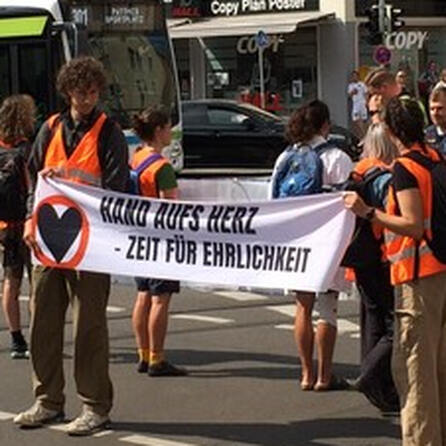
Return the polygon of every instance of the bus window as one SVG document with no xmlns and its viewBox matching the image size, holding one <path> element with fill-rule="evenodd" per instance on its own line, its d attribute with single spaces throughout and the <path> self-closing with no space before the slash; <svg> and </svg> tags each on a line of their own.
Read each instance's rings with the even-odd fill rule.
<svg viewBox="0 0 446 446">
<path fill-rule="evenodd" d="M 126 33 L 108 33 L 110 34 L 94 35 L 89 38 L 90 52 L 103 63 L 107 71 L 109 89 L 105 98 L 105 103 L 108 113 L 118 119 L 124 128 L 129 126 L 133 114 L 152 104 L 163 104 L 171 110 L 175 108 L 176 98 L 176 90 L 170 62 L 170 54 L 167 39 L 160 34 Z"/>
<path fill-rule="evenodd" d="M 49 86 L 53 84 L 53 79 L 49 79 L 46 43 L 42 42 L 43 43 L 25 44 L 18 45 L 18 63 L 19 68 L 18 72 L 20 92 L 29 94 L 34 98 L 37 108 L 37 120 L 40 122 L 44 120 L 48 113 L 50 102 Z"/>
<path fill-rule="evenodd" d="M 102 62 L 106 70 L 108 87 L 104 100 L 104 105 L 108 114 L 118 120 L 124 129 L 130 128 L 133 114 L 153 104 L 162 104 L 171 110 L 173 126 L 179 123 L 179 102 L 173 56 L 166 27 L 164 4 L 158 0 L 138 0 L 134 1 L 116 0 L 99 0 L 88 2 L 80 0 L 69 2 L 71 6 L 71 17 L 79 29 L 80 52 L 90 54 Z"/>
<path fill-rule="evenodd" d="M 0 101 L 11 94 L 10 75 L 10 68 L 9 51 L 7 46 L 0 46 Z"/>
</svg>

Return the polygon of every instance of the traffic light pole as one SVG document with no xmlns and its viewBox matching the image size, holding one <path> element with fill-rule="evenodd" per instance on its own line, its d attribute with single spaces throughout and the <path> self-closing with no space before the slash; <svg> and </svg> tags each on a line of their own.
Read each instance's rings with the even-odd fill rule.
<svg viewBox="0 0 446 446">
<path fill-rule="evenodd" d="M 380 0 L 378 1 L 379 21 L 379 31 L 380 33 L 385 34 L 387 30 L 386 21 L 387 13 L 386 15 L 387 11 L 385 0 Z"/>
</svg>

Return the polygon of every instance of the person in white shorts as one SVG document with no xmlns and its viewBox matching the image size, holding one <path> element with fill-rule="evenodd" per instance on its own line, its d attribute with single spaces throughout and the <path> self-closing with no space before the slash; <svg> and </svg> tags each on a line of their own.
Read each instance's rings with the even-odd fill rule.
<svg viewBox="0 0 446 446">
<path fill-rule="evenodd" d="M 360 138 L 364 137 L 367 125 L 366 122 L 368 118 L 367 107 L 367 87 L 359 78 L 359 74 L 356 70 L 352 72 L 351 81 L 348 86 L 347 92 L 351 100 L 351 115 L 353 132 Z"/>
</svg>

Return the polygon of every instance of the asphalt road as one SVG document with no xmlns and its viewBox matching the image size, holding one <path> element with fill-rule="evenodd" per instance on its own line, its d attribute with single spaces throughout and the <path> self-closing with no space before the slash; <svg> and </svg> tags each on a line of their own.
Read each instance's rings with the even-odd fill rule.
<svg viewBox="0 0 446 446">
<path fill-rule="evenodd" d="M 115 388 L 115 403 L 112 413 L 112 430 L 100 433 L 91 438 L 70 438 L 63 432 L 64 424 L 37 430 L 20 430 L 12 424 L 11 417 L 32 403 L 29 362 L 25 360 L 11 360 L 9 356 L 9 336 L 2 316 L 0 320 L 0 446 L 35 446 L 71 444 L 174 446 L 323 446 L 395 446 L 400 444 L 398 420 L 382 418 L 363 396 L 355 392 L 302 392 L 298 384 L 299 368 L 291 329 L 293 305 L 288 297 L 245 292 L 185 289 L 173 299 L 167 346 L 168 356 L 171 361 L 188 369 L 190 376 L 178 378 L 152 378 L 135 372 L 136 358 L 130 320 L 134 291 L 133 286 L 114 285 L 109 308 L 109 323 L 111 343 L 111 373 Z M 339 334 L 335 355 L 335 371 L 351 378 L 357 374 L 359 353 L 357 301 L 341 301 Z M 68 317 L 65 341 L 67 393 L 66 414 L 69 419 L 75 417 L 80 409 L 71 376 L 72 368 L 71 324 Z M 26 292 L 21 302 L 25 323 L 28 322 Z"/>
</svg>

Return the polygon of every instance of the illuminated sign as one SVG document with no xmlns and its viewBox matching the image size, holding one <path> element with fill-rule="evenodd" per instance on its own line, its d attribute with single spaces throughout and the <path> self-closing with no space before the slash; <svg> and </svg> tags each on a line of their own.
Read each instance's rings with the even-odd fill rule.
<svg viewBox="0 0 446 446">
<path fill-rule="evenodd" d="M 202 3 L 202 16 L 234 16 L 261 13 L 280 13 L 296 11 L 308 11 L 319 10 L 319 0 L 210 0 Z"/>
<path fill-rule="evenodd" d="M 401 31 L 399 32 L 393 32 L 387 35 L 385 40 L 386 46 L 390 49 L 404 49 L 409 50 L 415 46 L 420 51 L 423 47 L 425 42 L 428 36 L 428 31 L 411 31 L 407 32 Z"/>
<path fill-rule="evenodd" d="M 237 46 L 237 52 L 240 54 L 255 54 L 258 50 L 258 45 L 256 41 L 256 36 L 243 36 L 238 39 Z M 283 42 L 283 39 L 278 35 L 270 35 L 268 43 L 266 48 L 271 48 L 272 52 L 275 53 L 279 50 L 279 44 Z"/>
<path fill-rule="evenodd" d="M 122 2 L 124 1 L 97 2 L 73 2 L 70 10 L 72 20 L 77 24 L 88 28 L 89 31 L 96 32 L 100 32 L 106 30 L 125 31 L 129 30 L 138 31 L 154 30 L 160 27 L 163 22 L 161 15 L 162 9 L 156 2 L 132 1 Z"/>
<path fill-rule="evenodd" d="M 174 0 L 172 7 L 172 17 L 202 17 L 202 12 L 201 3 L 196 0 Z"/>
</svg>

